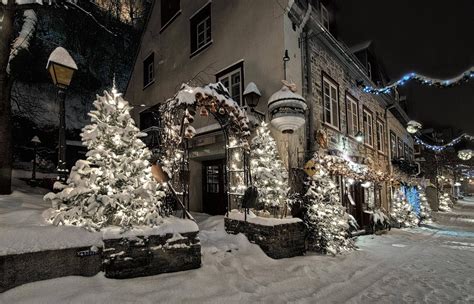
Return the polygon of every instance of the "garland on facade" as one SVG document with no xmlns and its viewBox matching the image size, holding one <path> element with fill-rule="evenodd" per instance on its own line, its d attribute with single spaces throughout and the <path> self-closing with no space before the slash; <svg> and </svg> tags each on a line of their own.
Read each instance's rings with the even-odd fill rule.
<svg viewBox="0 0 474 304">
<path fill-rule="evenodd" d="M 390 175 L 379 170 L 377 171 L 366 165 L 356 163 L 347 158 L 342 157 L 333 155 L 322 155 L 315 153 L 312 159 L 307 165 L 315 165 L 314 170 L 318 170 L 318 167 L 321 167 L 329 171 L 330 175 L 340 175 L 345 177 L 353 182 L 380 182 L 391 181 L 392 179 Z"/>
<path fill-rule="evenodd" d="M 362 85 L 364 92 L 378 95 L 384 93 L 390 93 L 391 90 L 403 85 L 407 82 L 413 80 L 424 85 L 432 86 L 440 88 L 447 88 L 455 86 L 469 81 L 474 78 L 474 67 L 471 68 L 459 75 L 455 77 L 448 79 L 441 79 L 433 78 L 419 74 L 415 73 L 410 73 L 405 75 L 397 81 L 391 84 L 381 88 L 376 88 L 369 86 Z"/>
<path fill-rule="evenodd" d="M 436 152 L 440 152 L 443 151 L 448 148 L 452 147 L 457 144 L 463 139 L 468 139 L 466 140 L 474 141 L 474 136 L 465 133 L 457 137 L 448 143 L 443 145 L 431 145 L 427 143 L 422 140 L 417 136 L 414 136 L 415 140 L 416 143 L 422 145 L 424 148 L 429 149 Z"/>
</svg>

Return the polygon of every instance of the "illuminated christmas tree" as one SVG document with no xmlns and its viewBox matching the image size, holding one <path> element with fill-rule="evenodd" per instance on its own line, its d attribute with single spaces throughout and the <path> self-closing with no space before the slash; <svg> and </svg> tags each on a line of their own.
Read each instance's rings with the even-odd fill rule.
<svg viewBox="0 0 474 304">
<path fill-rule="evenodd" d="M 286 203 L 288 190 L 288 172 L 280 158 L 275 140 L 274 140 L 266 123 L 264 121 L 257 129 L 256 136 L 252 139 L 250 156 L 251 162 L 251 171 L 253 183 L 257 188 L 259 193 L 259 204 L 258 209 L 263 209 L 267 210 L 273 208 L 280 209 L 284 208 Z"/>
<path fill-rule="evenodd" d="M 394 199 L 392 202 L 391 211 L 390 215 L 392 219 L 398 226 L 403 227 L 417 227 L 419 220 L 412 208 L 412 207 L 407 201 L 405 196 L 401 190 L 396 190 Z"/>
<path fill-rule="evenodd" d="M 51 202 L 55 210 L 49 219 L 54 224 L 81 226 L 91 230 L 98 230 L 109 225 L 120 226 L 124 229 L 139 225 L 158 225 L 161 218 L 161 201 L 165 195 L 160 186 L 152 177 L 149 161 L 151 154 L 139 137 L 146 135 L 140 132 L 130 115 L 131 106 L 113 89 L 112 93 L 104 92 L 104 96 L 98 96 L 93 104 L 96 109 L 89 113 L 92 123 L 84 128 L 81 135 L 83 143 L 88 148 L 87 159 L 77 161 L 72 170 L 66 185 L 62 186 L 62 191 L 56 194 L 52 193 L 47 194 L 44 199 Z"/>
<path fill-rule="evenodd" d="M 310 248 L 323 253 L 335 255 L 347 251 L 351 250 L 355 247 L 353 242 L 348 233 L 349 226 L 348 222 L 349 218 L 345 210 L 340 201 L 339 195 L 339 190 L 337 186 L 330 177 L 327 170 L 319 166 L 318 170 L 311 178 L 309 182 L 309 189 L 305 195 L 304 204 L 305 213 L 304 214 L 304 221 L 308 229 L 309 234 Z"/>
<path fill-rule="evenodd" d="M 420 207 L 420 211 L 419 215 L 420 219 L 420 224 L 427 224 L 432 223 L 432 211 L 426 196 L 425 189 L 421 187 L 418 187 L 419 191 Z"/>
</svg>

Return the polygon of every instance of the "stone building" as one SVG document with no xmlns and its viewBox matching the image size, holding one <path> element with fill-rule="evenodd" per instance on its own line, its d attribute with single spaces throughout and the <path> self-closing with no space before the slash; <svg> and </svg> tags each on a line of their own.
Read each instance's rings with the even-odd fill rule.
<svg viewBox="0 0 474 304">
<path fill-rule="evenodd" d="M 282 1 L 264 0 L 260 1 L 244 0 L 229 1 L 221 0 L 162 0 L 155 1 L 135 59 L 135 64 L 126 92 L 126 98 L 134 104 L 145 104 L 147 110 L 137 109 L 134 115 L 144 130 L 153 125 L 150 113 L 155 105 L 173 96 L 183 82 L 199 85 L 219 81 L 227 87 L 234 100 L 245 107 L 243 92 L 250 82 L 255 82 L 262 96 L 256 110 L 266 113 L 268 98 L 282 87 L 281 79 L 286 79 L 295 84 L 309 107 L 305 125 L 289 137 L 273 129 L 273 135 L 277 141 L 280 156 L 290 169 L 290 178 L 297 184 L 300 169 L 312 154 L 320 148 L 316 141 L 317 131 L 325 130 L 329 143 L 323 153 L 341 153 L 383 172 L 392 171 L 391 158 L 402 156 L 412 159 L 413 143 L 404 126 L 409 119 L 393 95 L 374 95 L 362 92 L 361 84 L 374 86 L 386 84 L 387 79 L 370 43 L 361 44 L 350 49 L 337 39 L 334 32 L 335 20 L 330 1 Z M 219 126 L 213 118 L 201 117 L 194 123 L 197 135 L 190 144 L 190 210 L 213 213 L 224 213 L 226 204 L 223 193 L 225 187 L 221 180 L 223 165 L 223 136 Z M 385 184 L 364 188 L 354 184 L 349 190 L 357 205 L 349 204 L 346 190 L 341 192 L 348 209 L 362 222 L 368 203 L 389 208 L 390 187 Z M 354 139 L 360 130 L 364 135 L 364 142 L 360 143 Z M 335 176 L 342 185 L 343 179 Z M 258 117 L 250 118 L 258 122 Z"/>
</svg>

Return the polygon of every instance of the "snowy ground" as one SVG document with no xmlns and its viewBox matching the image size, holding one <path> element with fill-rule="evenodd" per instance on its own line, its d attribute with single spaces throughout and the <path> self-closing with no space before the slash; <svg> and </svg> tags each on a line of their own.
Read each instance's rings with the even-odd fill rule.
<svg viewBox="0 0 474 304">
<path fill-rule="evenodd" d="M 69 277 L 27 284 L 0 294 L 0 303 L 180 303 L 410 303 L 474 303 L 474 232 L 420 228 L 412 230 L 392 230 L 389 234 L 381 236 L 363 236 L 358 239 L 359 250 L 343 256 L 335 257 L 315 255 L 279 260 L 273 260 L 265 255 L 258 246 L 249 243 L 243 235 L 227 235 L 224 231 L 222 217 L 196 214 L 201 231 L 200 235 L 202 246 L 202 267 L 196 270 L 127 280 L 110 280 L 100 274 L 91 278 Z M 41 206 L 26 206 L 34 211 Z"/>
</svg>

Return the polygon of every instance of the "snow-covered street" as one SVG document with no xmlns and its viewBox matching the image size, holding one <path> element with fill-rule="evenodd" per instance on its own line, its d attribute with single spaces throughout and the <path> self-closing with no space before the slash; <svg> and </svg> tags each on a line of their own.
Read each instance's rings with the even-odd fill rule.
<svg viewBox="0 0 474 304">
<path fill-rule="evenodd" d="M 345 255 L 336 257 L 317 255 L 310 255 L 280 260 L 269 259 L 257 245 L 249 243 L 244 235 L 228 235 L 224 230 L 223 219 L 220 215 L 212 217 L 202 214 L 197 214 L 202 245 L 202 267 L 196 270 L 125 280 L 106 279 L 102 273 L 92 278 L 78 277 L 68 277 L 32 283 L 15 288 L 0 295 L 0 303 L 194 303 L 406 303 L 469 303 L 474 301 L 474 231 L 439 230 L 424 228 L 405 230 L 394 229 L 385 235 L 379 236 L 372 235 L 360 237 L 357 242 L 359 250 Z"/>
</svg>

